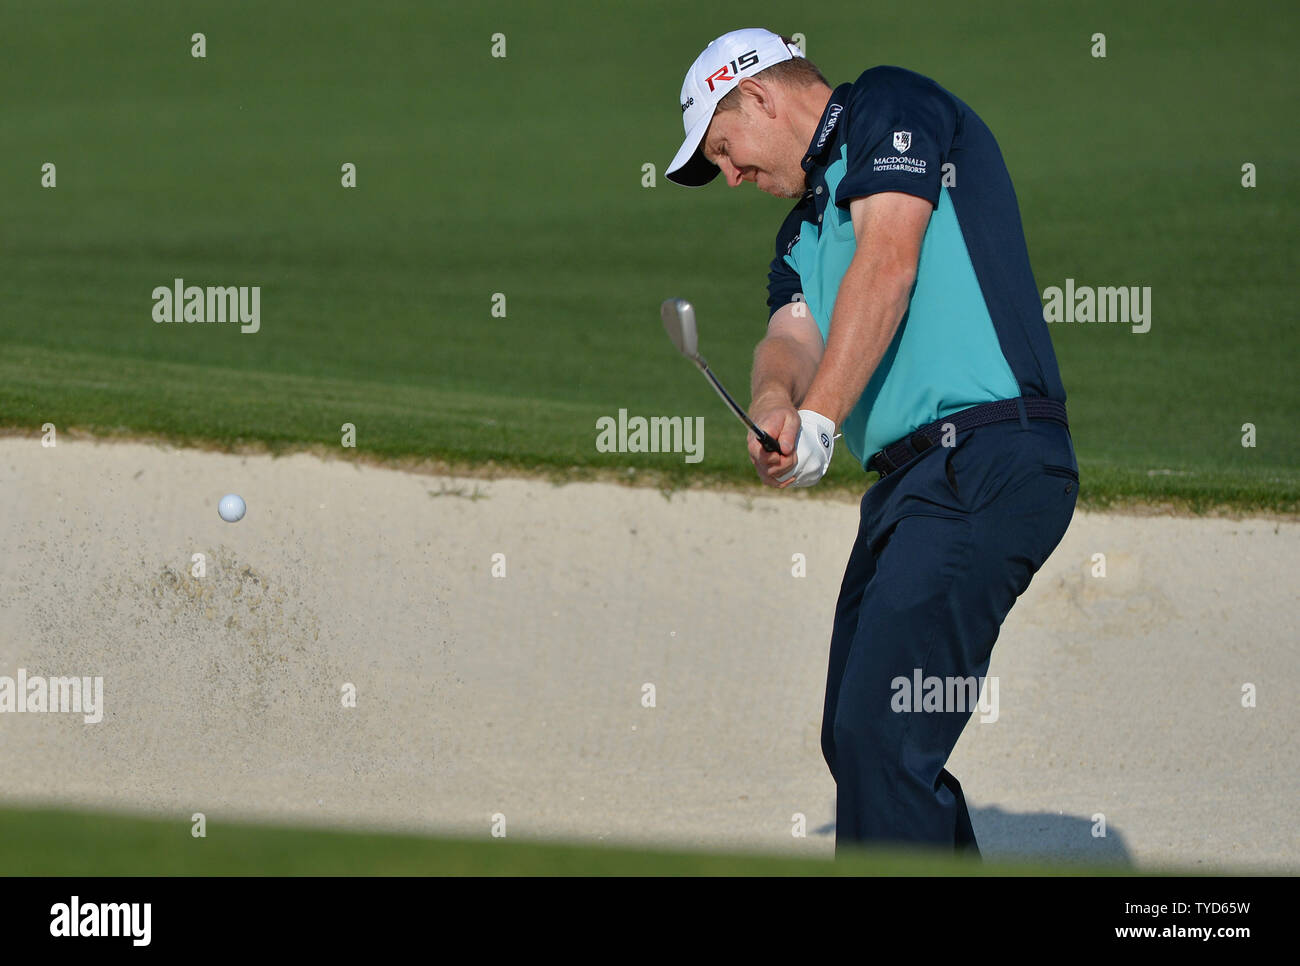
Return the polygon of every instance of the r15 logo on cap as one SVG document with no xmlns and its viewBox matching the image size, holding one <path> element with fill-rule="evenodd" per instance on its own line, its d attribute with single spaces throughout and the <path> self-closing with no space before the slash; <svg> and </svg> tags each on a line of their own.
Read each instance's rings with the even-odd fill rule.
<svg viewBox="0 0 1300 966">
<path fill-rule="evenodd" d="M 735 80 L 740 71 L 753 66 L 760 61 L 756 50 L 751 50 L 741 55 L 736 59 L 720 68 L 706 78 L 710 92 L 715 91 L 715 81 L 721 83 Z"/>
</svg>

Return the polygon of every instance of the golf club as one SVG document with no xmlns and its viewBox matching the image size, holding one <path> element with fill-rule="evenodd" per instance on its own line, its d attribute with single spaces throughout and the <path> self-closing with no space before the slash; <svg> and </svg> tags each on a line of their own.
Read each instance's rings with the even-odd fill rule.
<svg viewBox="0 0 1300 966">
<path fill-rule="evenodd" d="M 680 298 L 669 298 L 662 303 L 661 315 L 665 329 L 679 352 L 694 363 L 707 378 L 719 395 L 733 412 L 756 436 L 766 452 L 779 452 L 779 445 L 775 439 L 756 425 L 741 406 L 732 398 L 711 371 L 699 352 L 694 308 L 687 300 Z"/>
</svg>

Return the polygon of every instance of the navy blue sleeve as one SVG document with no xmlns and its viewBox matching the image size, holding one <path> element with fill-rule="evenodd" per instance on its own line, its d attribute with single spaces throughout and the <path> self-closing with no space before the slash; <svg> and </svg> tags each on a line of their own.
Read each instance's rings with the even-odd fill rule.
<svg viewBox="0 0 1300 966">
<path fill-rule="evenodd" d="M 930 79 L 898 67 L 878 67 L 864 72 L 853 86 L 848 109 L 848 127 L 844 133 L 847 170 L 836 190 L 836 204 L 846 209 L 852 199 L 882 192 L 901 192 L 920 197 L 937 206 L 941 188 L 941 165 L 948 157 L 957 125 L 957 106 L 946 92 Z"/>
<path fill-rule="evenodd" d="M 800 206 L 796 207 L 786 219 L 777 235 L 775 255 L 769 267 L 768 298 L 769 320 L 774 313 L 784 305 L 796 300 L 796 295 L 802 300 L 802 283 L 799 275 L 786 260 L 786 256 L 790 253 L 798 240 L 803 222 Z"/>
</svg>

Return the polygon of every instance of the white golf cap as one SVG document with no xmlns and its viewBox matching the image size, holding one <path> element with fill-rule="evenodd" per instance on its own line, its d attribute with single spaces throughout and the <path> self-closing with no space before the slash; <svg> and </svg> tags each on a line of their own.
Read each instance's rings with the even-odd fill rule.
<svg viewBox="0 0 1300 966">
<path fill-rule="evenodd" d="M 742 77 L 751 76 L 777 63 L 803 56 L 796 45 L 785 43 L 779 35 L 762 28 L 746 28 L 727 33 L 710 43 L 688 70 L 681 91 L 680 101 L 686 138 L 667 170 L 666 176 L 675 183 L 687 186 L 699 186 L 709 183 L 719 172 L 718 167 L 707 160 L 699 149 L 719 101 L 734 88 Z"/>
</svg>

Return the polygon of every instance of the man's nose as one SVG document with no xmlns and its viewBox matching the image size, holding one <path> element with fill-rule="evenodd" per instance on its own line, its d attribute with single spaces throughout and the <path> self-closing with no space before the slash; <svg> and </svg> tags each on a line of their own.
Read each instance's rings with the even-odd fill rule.
<svg viewBox="0 0 1300 966">
<path fill-rule="evenodd" d="M 743 180 L 740 170 L 725 157 L 720 159 L 721 163 L 721 169 L 730 187 L 735 187 L 740 185 Z"/>
</svg>

